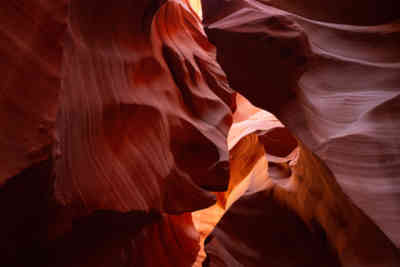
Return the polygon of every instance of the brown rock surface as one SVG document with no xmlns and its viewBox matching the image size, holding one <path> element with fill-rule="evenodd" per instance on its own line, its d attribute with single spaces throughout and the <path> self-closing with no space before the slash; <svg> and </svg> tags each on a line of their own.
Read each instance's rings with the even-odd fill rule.
<svg viewBox="0 0 400 267">
<path fill-rule="evenodd" d="M 127 0 L 114 5 L 107 1 L 72 1 L 69 38 L 66 42 L 64 50 L 64 75 L 59 122 L 61 160 L 57 162 L 56 195 L 64 205 L 82 205 L 87 209 L 108 209 L 121 211 L 154 209 L 177 213 L 203 208 L 213 203 L 215 197 L 205 190 L 224 190 L 228 179 L 228 157 L 225 139 L 231 122 L 230 113 L 232 98 L 223 73 L 215 61 L 215 51 L 205 37 L 198 19 L 181 4 L 171 0 L 155 10 L 149 9 L 143 0 L 142 11 L 139 4 Z M 107 16 L 102 15 L 101 10 L 107 10 Z M 148 15 L 139 21 L 141 13 Z"/>
<path fill-rule="evenodd" d="M 217 198 L 208 190 L 220 191 L 227 188 L 229 175 L 228 150 L 226 139 L 232 119 L 231 113 L 235 106 L 232 90 L 228 86 L 224 73 L 215 61 L 215 49 L 207 40 L 198 17 L 183 1 L 97 1 L 11 1 L 0 4 L 2 70 L 7 76 L 2 83 L 0 119 L 6 130 L 0 131 L 1 165 L 0 169 L 2 210 L 8 216 L 0 224 L 1 247 L 0 264 L 6 266 L 160 266 L 190 266 L 195 260 L 199 247 L 199 235 L 193 225 L 190 212 L 214 204 Z"/>
<path fill-rule="evenodd" d="M 0 5 L 0 70 L 2 77 L 0 84 L 0 121 L 1 125 L 0 136 L 0 186 L 9 178 L 34 164 L 50 157 L 55 139 L 55 124 L 58 107 L 58 96 L 60 92 L 61 76 L 62 46 L 61 42 L 66 26 L 66 0 L 44 0 L 42 1 L 4 1 Z"/>
<path fill-rule="evenodd" d="M 258 115 L 259 119 L 264 118 L 263 128 L 269 125 L 271 129 L 263 132 L 253 121 L 255 115 L 250 113 L 248 118 L 232 124 L 231 133 L 239 125 L 247 124 L 249 131 L 231 150 L 231 179 L 228 192 L 225 193 L 226 210 L 218 223 L 204 243 L 207 256 L 203 266 L 349 266 L 397 266 L 400 262 L 399 251 L 380 229 L 343 193 L 334 176 L 322 161 L 301 144 L 297 145 L 297 142 L 283 126 L 270 120 L 271 114 L 260 110 Z M 265 151 L 264 155 L 258 156 L 257 144 Z M 256 163 L 242 158 L 259 158 Z M 237 113 L 242 109 L 239 100 Z M 243 173 L 240 181 L 235 177 Z M 247 169 L 252 166 L 250 173 Z M 277 144 L 281 144 L 277 150 Z"/>
<path fill-rule="evenodd" d="M 319 9 L 323 14 L 307 16 L 315 11 L 316 5 L 305 5 L 300 9 L 300 1 L 273 1 L 263 3 L 251 0 L 216 1 L 211 4 L 220 8 L 207 10 L 210 1 L 203 1 L 203 15 L 208 23 L 207 32 L 210 40 L 217 46 L 219 62 L 226 72 L 231 85 L 256 105 L 273 113 L 312 151 L 322 159 L 333 172 L 339 184 L 354 203 L 370 217 L 396 245 L 400 245 L 400 234 L 398 227 L 400 220 L 400 193 L 398 182 L 400 167 L 399 128 L 400 42 L 400 27 L 396 16 L 395 2 L 383 0 L 381 14 L 373 8 L 377 1 L 366 1 L 358 12 L 354 12 L 354 21 L 349 21 L 349 15 L 339 12 L 349 1 L 329 2 L 320 5 L 337 5 L 331 9 Z M 368 21 L 370 12 L 377 13 Z M 369 26 L 350 25 L 346 23 L 355 23 Z M 282 9 L 274 7 L 269 3 L 274 3 Z"/>
<path fill-rule="evenodd" d="M 0 265 L 14 267 L 36 266 L 51 267 L 98 267 L 281 266 L 343 266 L 347 267 L 400 266 L 399 246 L 400 242 L 400 189 L 398 182 L 400 167 L 399 87 L 400 83 L 400 3 L 394 0 L 319 1 L 259 0 L 11 0 L 0 3 L 0 68 L 3 78 L 0 82 L 0 237 Z M 217 47 L 209 42 L 201 22 L 203 16 L 209 38 Z M 242 94 L 233 93 L 230 86 Z M 247 99 L 264 110 L 254 107 Z"/>
</svg>

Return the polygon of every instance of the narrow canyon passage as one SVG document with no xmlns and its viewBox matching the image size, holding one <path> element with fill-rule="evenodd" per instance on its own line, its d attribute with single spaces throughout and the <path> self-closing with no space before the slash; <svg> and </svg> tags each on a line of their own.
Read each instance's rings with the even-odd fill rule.
<svg viewBox="0 0 400 267">
<path fill-rule="evenodd" d="M 4 77 L 0 81 L 0 172 L 0 265 L 14 267 L 185 267 L 400 267 L 400 2 L 395 0 L 345 0 L 331 1 L 309 0 L 61 0 L 10 0 L 0 3 L 0 70 Z"/>
</svg>

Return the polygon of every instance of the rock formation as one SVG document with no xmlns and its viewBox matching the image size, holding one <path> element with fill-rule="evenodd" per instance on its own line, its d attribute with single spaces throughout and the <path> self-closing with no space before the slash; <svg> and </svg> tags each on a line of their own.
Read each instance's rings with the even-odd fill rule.
<svg viewBox="0 0 400 267">
<path fill-rule="evenodd" d="M 62 46 L 61 42 L 66 26 L 66 13 L 67 7 L 64 1 L 56 0 L 54 1 L 7 1 L 1 4 L 0 12 L 1 54 L 1 69 L 3 77 L 0 82 L 1 93 L 0 98 L 0 120 L 3 126 L 0 132 L 0 161 L 2 162 L 0 170 L 0 184 L 4 184 L 7 179 L 19 173 L 33 164 L 47 159 L 51 155 L 52 145 L 55 141 L 55 123 L 59 106 L 58 98 L 61 87 Z"/>
<path fill-rule="evenodd" d="M 273 266 L 397 266 L 400 261 L 398 250 L 379 228 L 345 195 L 337 183 L 334 175 L 321 160 L 308 150 L 301 142 L 296 140 L 280 122 L 269 113 L 252 107 L 239 96 L 237 110 L 228 138 L 231 156 L 231 178 L 229 188 L 222 198 L 222 206 L 225 210 L 216 217 L 212 231 L 204 243 L 207 256 L 203 266 L 263 266 L 269 263 Z M 206 221 L 201 216 L 196 214 L 196 221 Z M 238 131 L 243 133 L 237 142 Z M 204 225 L 199 225 L 200 230 L 207 229 Z M 207 209 L 204 214 L 213 215 Z"/>
<path fill-rule="evenodd" d="M 352 201 L 371 217 L 392 241 L 399 247 L 399 189 L 396 183 L 399 176 L 399 138 L 400 128 L 397 117 L 399 112 L 400 56 L 400 27 L 398 21 L 398 2 L 384 0 L 382 4 L 375 1 L 366 1 L 359 10 L 351 9 L 352 18 L 340 10 L 346 9 L 347 1 L 340 1 L 331 9 L 322 9 L 327 3 L 311 4 L 318 1 L 304 1 L 304 5 L 298 8 L 290 1 L 239 1 L 203 1 L 203 15 L 207 24 L 207 34 L 212 43 L 217 46 L 219 62 L 227 74 L 231 86 L 258 106 L 275 114 L 308 148 L 319 156 L 333 172 L 339 184 Z M 376 4 L 382 8 L 382 12 L 370 17 Z"/>
<path fill-rule="evenodd" d="M 2 4 L 2 63 L 6 79 L 2 80 L 1 119 L 6 131 L 1 131 L 1 194 L 4 214 L 10 211 L 2 223 L 2 266 L 25 266 L 30 262 L 44 266 L 190 266 L 196 257 L 199 246 L 198 235 L 193 226 L 190 212 L 209 206 L 215 202 L 215 197 L 209 190 L 218 191 L 225 190 L 228 184 L 229 174 L 228 152 L 226 138 L 232 120 L 231 113 L 235 106 L 233 92 L 229 87 L 224 74 L 215 59 L 215 48 L 208 43 L 199 18 L 185 2 L 171 1 L 70 1 L 31 1 L 27 4 L 13 1 Z"/>
<path fill-rule="evenodd" d="M 197 266 L 283 266 L 347 266 L 400 266 L 400 188 L 397 182 L 400 172 L 400 100 L 400 4 L 394 0 L 341 1 L 237 0 L 10 0 L 0 4 L 0 64 L 3 78 L 0 82 L 0 209 L 3 215 L 0 225 L 0 266 L 88 267 L 141 266 L 183 267 Z"/>
</svg>

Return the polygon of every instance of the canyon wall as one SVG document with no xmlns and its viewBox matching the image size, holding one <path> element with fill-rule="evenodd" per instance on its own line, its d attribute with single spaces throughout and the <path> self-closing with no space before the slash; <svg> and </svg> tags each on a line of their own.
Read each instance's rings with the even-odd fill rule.
<svg viewBox="0 0 400 267">
<path fill-rule="evenodd" d="M 0 263 L 4 266 L 25 266 L 30 265 L 55 267 L 172 266 L 183 267 L 196 266 L 347 266 L 400 266 L 400 188 L 398 184 L 400 172 L 400 62 L 400 4 L 395 0 L 375 1 L 197 0 L 28 0 L 24 1 L 10 0 L 0 4 L 0 67 L 4 76 L 0 83 L 0 209 L 3 215 L 0 225 Z"/>
<path fill-rule="evenodd" d="M 400 237 L 397 229 L 400 221 L 398 177 L 400 173 L 399 123 L 400 45 L 400 31 L 397 1 L 367 1 L 361 4 L 345 1 L 321 3 L 317 6 L 316 1 L 305 1 L 303 5 L 289 1 L 239 1 L 203 1 L 203 11 L 209 39 L 218 48 L 218 61 L 226 72 L 231 86 L 250 100 L 257 106 L 273 113 L 313 152 L 323 160 L 334 174 L 339 184 L 352 201 L 371 217 L 396 245 L 400 246 Z"/>
<path fill-rule="evenodd" d="M 39 266 L 190 266 L 195 259 L 199 248 L 199 236 L 192 223 L 191 212 L 215 204 L 216 198 L 212 191 L 226 190 L 229 179 L 229 161 L 226 137 L 232 121 L 231 113 L 235 108 L 234 95 L 227 83 L 224 73 L 216 62 L 215 48 L 208 42 L 199 18 L 186 3 L 174 1 L 72 1 L 11 1 L 1 4 L 2 69 L 5 76 L 1 83 L 1 116 L 0 149 L 2 163 L 0 168 L 2 209 L 5 218 L 1 222 L 2 249 L 1 258 L 2 266 L 25 266 L 30 263 Z"/>
</svg>

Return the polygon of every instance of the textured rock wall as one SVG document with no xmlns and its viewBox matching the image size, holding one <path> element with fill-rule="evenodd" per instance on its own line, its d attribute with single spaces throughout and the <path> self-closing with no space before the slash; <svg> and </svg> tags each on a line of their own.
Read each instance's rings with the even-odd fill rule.
<svg viewBox="0 0 400 267">
<path fill-rule="evenodd" d="M 350 198 L 344 194 L 334 175 L 320 159 L 312 153 L 301 142 L 296 140 L 284 126 L 271 114 L 253 107 L 239 95 L 237 111 L 234 115 L 234 123 L 231 128 L 228 139 L 231 157 L 231 178 L 228 191 L 219 198 L 224 209 L 222 218 L 213 214 L 211 210 L 204 210 L 203 214 L 214 218 L 215 227 L 205 241 L 205 249 L 207 256 L 203 266 L 265 266 L 269 264 L 273 266 L 397 266 L 400 262 L 398 250 L 391 241 L 364 212 L 354 205 Z M 200 223 L 211 219 L 203 219 L 200 213 L 196 218 Z M 207 230 L 207 225 L 200 225 L 199 230 Z"/>
<path fill-rule="evenodd" d="M 49 158 L 52 151 L 52 145 L 55 141 L 55 123 L 59 105 L 58 97 L 60 92 L 61 84 L 62 38 L 66 28 L 66 14 L 67 8 L 66 1 L 57 0 L 53 1 L 7 1 L 1 4 L 0 13 L 0 70 L 3 77 L 0 82 L 0 119 L 2 126 L 0 133 L 0 184 L 4 184 L 6 180 L 33 164 Z"/>
<path fill-rule="evenodd" d="M 231 85 L 256 105 L 273 113 L 312 151 L 318 155 L 334 173 L 339 184 L 354 203 L 370 216 L 394 243 L 399 247 L 399 188 L 397 184 L 400 167 L 399 132 L 399 97 L 400 71 L 399 67 L 400 45 L 400 27 L 398 21 L 397 4 L 392 1 L 368 1 L 356 10 L 355 6 L 346 10 L 347 1 L 321 3 L 318 10 L 325 13 L 315 13 L 318 5 L 306 3 L 300 9 L 300 2 L 280 1 L 265 2 L 249 0 L 238 1 L 204 1 L 204 16 L 208 24 L 207 31 L 210 40 L 218 47 L 218 60 L 226 72 Z M 375 5 L 382 7 L 382 13 L 376 12 Z M 218 3 L 219 9 L 210 9 Z M 327 9 L 321 8 L 329 5 L 336 5 Z M 350 21 L 349 12 L 354 15 Z M 209 14 L 206 6 L 210 6 Z M 368 16 L 374 12 L 376 16 Z"/>
<path fill-rule="evenodd" d="M 214 204 L 217 198 L 208 190 L 219 191 L 227 189 L 229 176 L 228 150 L 226 138 L 232 120 L 231 111 L 235 108 L 233 92 L 229 87 L 224 74 L 215 59 L 215 49 L 207 40 L 198 17 L 184 1 L 70 1 L 10 1 L 1 4 L 1 65 L 6 78 L 1 81 L 1 122 L 4 127 L 0 132 L 0 167 L 2 211 L 6 217 L 1 223 L 1 263 L 5 266 L 26 266 L 32 264 L 39 266 L 190 266 L 195 259 L 199 248 L 199 236 L 193 225 L 190 212 Z"/>
<path fill-rule="evenodd" d="M 165 0 L 23 0 L 11 0 L 0 3 L 0 68 L 3 78 L 0 82 L 0 197 L 0 265 L 5 266 L 108 266 L 247 266 L 349 266 L 399 266 L 399 204 L 400 190 L 397 183 L 400 172 L 399 123 L 400 45 L 399 2 L 392 0 L 345 1 Z"/>
</svg>

